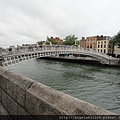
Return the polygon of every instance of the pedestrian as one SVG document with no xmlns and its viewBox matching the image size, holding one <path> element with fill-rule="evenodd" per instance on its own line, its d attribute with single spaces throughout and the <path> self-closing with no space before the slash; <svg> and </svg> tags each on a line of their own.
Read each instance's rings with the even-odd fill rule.
<svg viewBox="0 0 120 120">
<path fill-rule="evenodd" d="M 9 54 L 12 54 L 12 48 L 10 46 L 9 50 Z"/>
<path fill-rule="evenodd" d="M 19 46 L 17 44 L 17 53 L 19 53 Z"/>
</svg>

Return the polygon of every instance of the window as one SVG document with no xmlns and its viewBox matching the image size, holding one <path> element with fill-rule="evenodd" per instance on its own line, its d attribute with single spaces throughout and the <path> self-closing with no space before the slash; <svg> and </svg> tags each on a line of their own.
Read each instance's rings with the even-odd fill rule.
<svg viewBox="0 0 120 120">
<path fill-rule="evenodd" d="M 106 44 L 104 44 L 104 48 L 106 48 Z"/>
<path fill-rule="evenodd" d="M 98 45 L 98 48 L 100 48 L 100 45 Z"/>
<path fill-rule="evenodd" d="M 106 53 L 106 50 L 104 48 L 104 53 Z"/>
<path fill-rule="evenodd" d="M 102 50 L 101 48 L 101 52 L 102 54 Z"/>
<path fill-rule="evenodd" d="M 92 44 L 90 44 L 90 48 L 92 48 Z"/>
</svg>

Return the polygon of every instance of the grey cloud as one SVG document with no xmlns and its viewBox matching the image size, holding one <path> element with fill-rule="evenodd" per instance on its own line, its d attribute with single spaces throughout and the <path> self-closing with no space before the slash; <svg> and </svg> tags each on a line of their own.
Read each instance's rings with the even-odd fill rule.
<svg viewBox="0 0 120 120">
<path fill-rule="evenodd" d="M 12 44 L 17 45 L 15 44 L 30 43 L 34 43 L 38 41 L 39 40 L 46 40 L 46 36 L 57 36 L 61 38 L 66 38 L 64 37 L 70 34 L 75 34 L 80 40 L 82 36 L 86 37 L 87 36 L 103 34 L 112 36 L 118 32 L 120 27 L 119 21 L 120 17 L 119 11 L 120 11 L 119 5 L 120 1 L 119 0 L 113 1 L 115 0 L 99 0 L 101 1 L 95 0 L 48 0 L 0 0 L 0 33 L 0 42 L 2 42 L 1 46 L 8 46 Z"/>
</svg>

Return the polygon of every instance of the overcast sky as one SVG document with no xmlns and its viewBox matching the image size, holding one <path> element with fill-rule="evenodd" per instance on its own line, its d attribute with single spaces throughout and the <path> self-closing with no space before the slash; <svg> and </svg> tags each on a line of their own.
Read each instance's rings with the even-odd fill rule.
<svg viewBox="0 0 120 120">
<path fill-rule="evenodd" d="M 63 39 L 68 35 L 73 35 L 73 34 L 80 39 L 83 37 L 101 35 L 113 36 L 114 35 L 120 30 L 120 0 L 0 0 L 0 46 L 3 47 L 7 47 L 13 45 L 20 45 L 28 43 L 36 43 L 37 41 L 46 40 L 47 36 L 59 37 Z"/>
</svg>

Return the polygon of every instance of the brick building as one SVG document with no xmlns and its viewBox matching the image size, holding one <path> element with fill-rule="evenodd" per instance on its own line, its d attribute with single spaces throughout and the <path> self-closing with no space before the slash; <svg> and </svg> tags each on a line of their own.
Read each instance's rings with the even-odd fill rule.
<svg viewBox="0 0 120 120">
<path fill-rule="evenodd" d="M 81 37 L 83 38 L 80 40 L 80 47 L 82 48 L 86 48 L 86 42 L 85 37 Z"/>
<path fill-rule="evenodd" d="M 63 41 L 64 40 L 62 40 L 58 37 L 53 38 L 58 42 L 59 45 L 61 45 Z"/>
<path fill-rule="evenodd" d="M 62 40 L 58 37 L 53 38 L 52 36 L 51 38 L 47 38 L 47 39 L 56 41 L 58 45 L 61 45 L 63 41 L 64 40 Z"/>
</svg>

